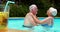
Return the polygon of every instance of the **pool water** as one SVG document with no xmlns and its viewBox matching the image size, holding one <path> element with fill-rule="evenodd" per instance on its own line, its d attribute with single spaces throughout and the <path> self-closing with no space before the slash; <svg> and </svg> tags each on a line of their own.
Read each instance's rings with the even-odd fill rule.
<svg viewBox="0 0 60 32">
<path fill-rule="evenodd" d="M 11 29 L 23 30 L 24 30 L 28 29 L 22 26 L 24 23 L 24 18 L 9 18 L 8 21 L 8 28 Z M 54 32 L 60 32 L 60 18 L 54 18 L 54 24 L 52 30 L 54 30 Z M 39 26 L 34 27 L 37 28 L 35 30 L 41 29 L 39 30 L 44 29 Z M 39 18 L 39 20 L 43 20 L 45 18 Z"/>
</svg>

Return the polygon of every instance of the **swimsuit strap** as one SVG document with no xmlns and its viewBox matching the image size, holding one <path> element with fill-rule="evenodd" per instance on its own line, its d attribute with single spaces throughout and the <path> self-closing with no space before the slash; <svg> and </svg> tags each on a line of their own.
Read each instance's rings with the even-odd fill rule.
<svg viewBox="0 0 60 32">
<path fill-rule="evenodd" d="M 27 26 L 23 25 L 23 27 L 32 28 L 32 26 Z"/>
</svg>

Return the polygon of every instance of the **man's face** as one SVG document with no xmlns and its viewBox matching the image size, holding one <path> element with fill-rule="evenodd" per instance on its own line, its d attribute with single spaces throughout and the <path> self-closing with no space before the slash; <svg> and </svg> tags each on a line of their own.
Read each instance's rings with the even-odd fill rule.
<svg viewBox="0 0 60 32">
<path fill-rule="evenodd" d="M 37 7 L 36 7 L 32 9 L 32 13 L 35 15 L 36 15 L 38 10 Z"/>
</svg>

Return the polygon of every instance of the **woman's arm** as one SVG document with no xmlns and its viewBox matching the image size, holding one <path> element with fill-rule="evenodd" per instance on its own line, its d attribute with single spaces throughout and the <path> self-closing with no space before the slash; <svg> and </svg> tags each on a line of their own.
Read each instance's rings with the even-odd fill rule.
<svg viewBox="0 0 60 32">
<path fill-rule="evenodd" d="M 51 18 L 49 17 L 48 17 L 41 21 L 36 18 L 36 15 L 35 17 L 32 13 L 31 15 L 35 20 L 37 23 L 42 24 L 47 23 L 47 21 Z"/>
<path fill-rule="evenodd" d="M 32 16 L 36 23 L 40 24 L 40 20 L 38 20 L 38 19 L 35 15 L 31 14 L 31 16 Z"/>
<path fill-rule="evenodd" d="M 49 23 L 47 22 L 51 19 L 48 17 L 43 20 L 39 22 L 42 24 L 47 23 Z"/>
<path fill-rule="evenodd" d="M 32 25 L 36 26 L 37 25 L 31 15 L 28 15 L 28 19 L 30 20 Z"/>
</svg>

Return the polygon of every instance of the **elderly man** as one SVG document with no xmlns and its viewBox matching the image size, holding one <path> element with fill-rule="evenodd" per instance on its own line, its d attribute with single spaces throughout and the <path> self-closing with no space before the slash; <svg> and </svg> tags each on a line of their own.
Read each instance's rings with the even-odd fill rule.
<svg viewBox="0 0 60 32">
<path fill-rule="evenodd" d="M 31 15 L 32 13 L 35 17 L 36 15 L 38 10 L 36 5 L 32 4 L 34 5 L 29 6 L 29 8 L 30 12 L 26 14 L 28 15 L 25 16 L 24 25 L 23 26 L 25 27 L 32 28 L 32 27 L 37 25 L 36 21 L 35 21 Z"/>
</svg>

